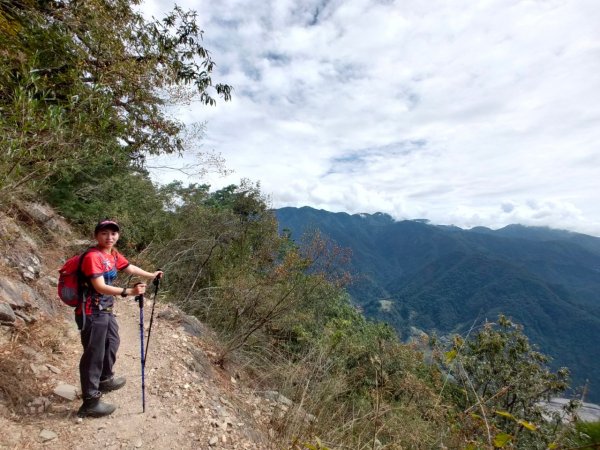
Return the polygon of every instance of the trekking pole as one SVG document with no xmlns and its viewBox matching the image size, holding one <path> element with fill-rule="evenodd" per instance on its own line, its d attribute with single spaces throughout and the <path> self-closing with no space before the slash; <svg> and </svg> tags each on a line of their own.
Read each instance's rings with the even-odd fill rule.
<svg viewBox="0 0 600 450">
<path fill-rule="evenodd" d="M 156 276 L 153 281 L 153 284 L 155 287 L 153 299 L 151 312 L 151 316 L 146 344 L 146 348 L 144 356 L 144 364 L 146 362 L 151 333 L 153 323 L 154 311 L 158 292 L 159 288 L 160 280 L 159 276 Z"/>
<path fill-rule="evenodd" d="M 145 367 L 144 337 L 144 321 L 143 312 L 144 298 L 144 294 L 138 294 L 135 298 L 139 305 L 140 313 L 139 317 L 140 317 L 139 323 L 140 333 L 141 360 L 142 396 L 142 405 L 143 411 L 145 414 L 145 375 L 144 371 Z"/>
</svg>

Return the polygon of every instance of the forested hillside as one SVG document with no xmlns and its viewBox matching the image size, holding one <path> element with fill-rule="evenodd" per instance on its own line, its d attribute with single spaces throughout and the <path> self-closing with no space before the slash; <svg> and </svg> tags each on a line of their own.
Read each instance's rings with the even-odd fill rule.
<svg viewBox="0 0 600 450">
<path fill-rule="evenodd" d="M 280 448 L 298 449 L 565 448 L 587 442 L 572 423 L 563 421 L 560 413 L 547 414 L 539 402 L 564 393 L 569 381 L 568 371 L 551 369 L 545 356 L 533 350 L 519 325 L 498 315 L 465 338 L 444 342 L 424 339 L 420 346 L 404 344 L 389 326 L 366 318 L 349 302 L 347 253 L 318 232 L 294 240 L 279 231 L 278 223 L 257 183 L 245 181 L 217 190 L 201 184 L 155 185 L 148 176 L 147 157 L 164 153 L 182 154 L 199 146 L 193 128 L 169 116 L 166 107 L 195 99 L 210 107 L 232 98 L 231 86 L 211 80 L 215 63 L 203 43 L 197 13 L 176 8 L 164 18 L 148 21 L 139 12 L 140 2 L 120 0 L 60 1 L 0 0 L 0 245 L 2 250 L 0 304 L 0 414 L 16 425 L 43 419 L 26 417 L 27 406 L 36 398 L 51 395 L 44 386 L 31 381 L 35 364 L 26 348 L 54 318 L 36 315 L 35 308 L 15 299 L 13 285 L 28 293 L 40 288 L 39 270 L 28 271 L 29 257 L 35 256 L 40 267 L 47 253 L 53 261 L 73 255 L 62 239 L 87 237 L 97 220 L 108 217 L 118 221 L 122 231 L 117 247 L 135 264 L 164 269 L 163 298 L 211 328 L 217 342 L 210 363 L 226 373 L 234 360 L 250 390 L 275 391 L 292 401 L 271 418 L 272 440 Z M 399 264 L 382 263 L 365 238 L 366 231 L 340 224 L 370 255 L 373 268 L 363 293 L 378 285 L 376 277 L 393 274 L 414 275 L 448 250 L 465 252 L 471 245 L 467 238 L 451 239 L 438 230 L 433 235 L 420 224 L 408 223 L 421 233 L 417 237 L 388 246 L 387 251 Z M 404 266 L 397 254 L 401 246 L 412 249 L 429 242 L 437 243 Z M 382 286 L 364 305 L 378 312 L 377 299 L 392 295 L 392 286 Z M 57 213 L 74 227 L 74 236 L 51 226 Z M 385 231 L 390 217 L 375 216 L 368 219 Z M 46 201 L 53 208 L 50 216 L 39 215 Z M 537 276 L 557 269 L 539 266 Z M 565 406 L 570 415 L 575 403 Z M 592 284 L 583 290 L 589 297 Z"/>
<path fill-rule="evenodd" d="M 439 334 L 466 333 L 474 323 L 495 319 L 500 312 L 506 314 L 525 326 L 527 335 L 546 353 L 554 357 L 554 367 L 570 367 L 575 386 L 583 386 L 588 379 L 592 399 L 599 399 L 600 371 L 600 349 L 596 343 L 600 337 L 600 238 L 565 231 L 512 225 L 496 231 L 480 227 L 468 230 L 445 226 L 435 226 L 419 221 L 395 221 L 387 215 L 352 215 L 315 210 L 310 208 L 282 208 L 276 211 L 282 228 L 289 228 L 294 236 L 315 227 L 341 245 L 352 250 L 352 269 L 355 281 L 349 288 L 355 303 L 361 307 L 367 316 L 383 320 L 392 325 L 406 338 L 410 336 L 412 327 Z"/>
</svg>

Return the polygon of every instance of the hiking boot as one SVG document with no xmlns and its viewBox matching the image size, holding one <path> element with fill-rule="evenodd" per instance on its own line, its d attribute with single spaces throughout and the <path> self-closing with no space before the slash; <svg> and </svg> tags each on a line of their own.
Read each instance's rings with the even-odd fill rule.
<svg viewBox="0 0 600 450">
<path fill-rule="evenodd" d="M 126 383 L 126 379 L 123 377 L 113 377 L 106 380 L 100 381 L 99 386 L 99 390 L 104 393 L 105 392 L 114 391 L 119 389 L 123 387 Z"/>
<path fill-rule="evenodd" d="M 84 399 L 82 406 L 79 409 L 77 414 L 79 418 L 88 417 L 101 417 L 109 415 L 116 410 L 116 406 L 111 404 L 105 403 L 100 401 L 100 397 L 96 397 L 94 398 Z"/>
</svg>

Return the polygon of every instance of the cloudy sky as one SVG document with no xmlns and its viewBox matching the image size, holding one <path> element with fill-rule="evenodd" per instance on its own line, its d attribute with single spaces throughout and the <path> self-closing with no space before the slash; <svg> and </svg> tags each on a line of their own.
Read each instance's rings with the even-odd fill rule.
<svg viewBox="0 0 600 450">
<path fill-rule="evenodd" d="M 275 207 L 307 205 L 332 211 L 361 212 L 386 212 L 397 218 L 426 218 L 437 224 L 453 224 L 465 228 L 480 225 L 496 228 L 511 223 L 552 226 L 600 235 L 600 9 L 596 0 L 272 0 L 187 0 L 178 4 L 198 11 L 199 22 L 205 33 L 205 42 L 218 66 L 214 79 L 234 86 L 234 101 L 209 108 L 195 103 L 174 112 L 185 122 L 207 122 L 201 150 L 219 152 L 232 172 L 229 176 L 209 175 L 202 180 L 189 180 L 175 172 L 155 172 L 158 180 L 208 181 L 215 189 L 247 178 L 259 182 Z M 145 14 L 159 16 L 167 8 L 160 1 L 144 3 Z"/>
</svg>

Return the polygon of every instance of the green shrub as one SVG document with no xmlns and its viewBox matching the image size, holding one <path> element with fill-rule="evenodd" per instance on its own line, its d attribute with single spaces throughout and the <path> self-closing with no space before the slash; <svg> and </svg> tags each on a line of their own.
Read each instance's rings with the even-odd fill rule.
<svg viewBox="0 0 600 450">
<path fill-rule="evenodd" d="M 600 445 L 600 421 L 594 422 L 581 422 L 581 421 L 576 424 L 577 437 L 576 441 L 582 449 L 597 449 Z"/>
</svg>

